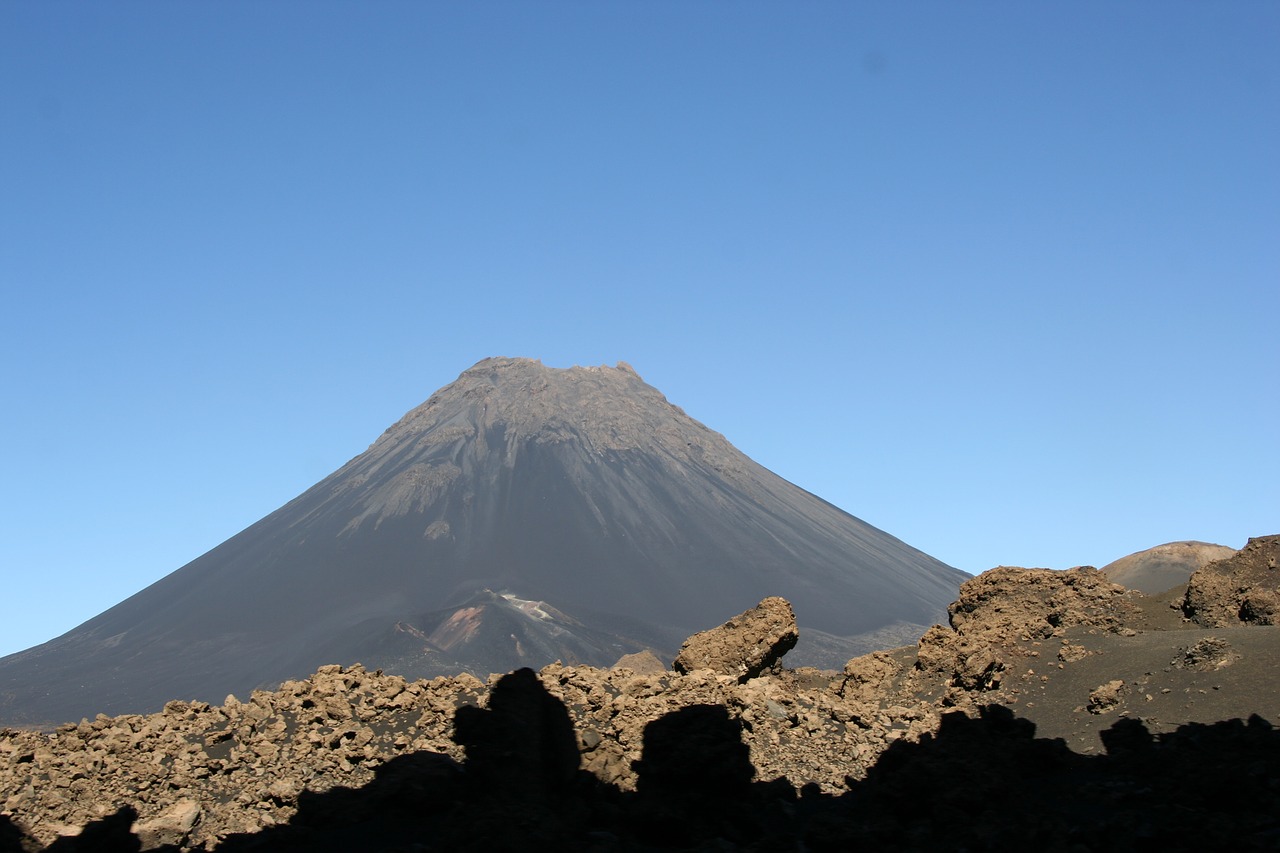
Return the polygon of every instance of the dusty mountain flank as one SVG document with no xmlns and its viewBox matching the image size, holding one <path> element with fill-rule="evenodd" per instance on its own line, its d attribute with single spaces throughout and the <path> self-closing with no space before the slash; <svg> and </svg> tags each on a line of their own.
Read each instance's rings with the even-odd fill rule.
<svg viewBox="0 0 1280 853">
<path fill-rule="evenodd" d="M 0 731 L 0 850 L 74 849 L 285 850 L 527 849 L 535 845 L 590 850 L 840 850 L 864 844 L 899 849 L 1087 848 L 1275 849 L 1280 827 L 1272 806 L 1280 788 L 1280 682 L 1280 628 L 1255 616 L 1280 587 L 1280 535 L 1255 539 L 1186 589 L 1151 597 L 1114 584 L 1097 570 L 996 569 L 964 583 L 946 626 L 933 627 L 915 645 L 851 659 L 840 672 L 782 666 L 797 631 L 788 602 L 773 598 L 690 640 L 674 670 L 642 653 L 611 669 L 557 664 L 483 680 L 467 675 L 414 681 L 358 667 L 325 666 L 310 677 L 223 703 L 171 702 L 157 715 L 100 716 L 48 732 Z"/>
<path fill-rule="evenodd" d="M 59 638 L 0 660 L 0 724 L 47 724 L 109 714 L 155 712 L 173 698 L 211 702 L 304 677 L 329 662 L 354 663 L 415 679 L 467 672 L 478 676 L 561 661 L 599 667 L 647 650 L 669 660 L 685 638 L 774 594 L 790 601 L 804 630 L 791 660 L 833 668 L 875 645 L 886 631 L 915 635 L 942 616 L 966 575 L 770 472 L 672 403 L 628 366 L 555 369 L 529 359 L 491 358 L 470 368 L 392 426 L 366 450 L 297 498 L 202 556 Z"/>
</svg>

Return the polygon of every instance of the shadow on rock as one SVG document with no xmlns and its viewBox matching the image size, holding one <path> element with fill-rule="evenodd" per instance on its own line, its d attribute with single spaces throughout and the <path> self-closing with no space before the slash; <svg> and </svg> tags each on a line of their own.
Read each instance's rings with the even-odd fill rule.
<svg viewBox="0 0 1280 853">
<path fill-rule="evenodd" d="M 114 813 L 101 819 L 88 824 L 78 835 L 63 837 L 49 845 L 45 850 L 49 853 L 134 853 L 141 850 L 141 841 L 132 831 L 132 826 L 137 817 L 137 811 L 129 806 L 123 806 Z"/>
<path fill-rule="evenodd" d="M 0 853 L 24 853 L 38 849 L 38 845 L 32 843 L 19 828 L 15 826 L 7 815 L 0 814 Z"/>
<path fill-rule="evenodd" d="M 788 783 L 753 784 L 754 771 L 739 721 L 720 705 L 699 705 L 682 708 L 648 724 L 644 732 L 642 758 L 635 763 L 638 791 L 621 791 L 581 769 L 577 742 L 567 709 L 545 689 L 531 669 L 503 676 L 492 688 L 487 708 L 461 707 L 455 714 L 454 739 L 465 749 L 466 761 L 460 765 L 439 754 L 420 753 L 389 760 L 375 771 L 375 780 L 360 789 L 340 788 L 299 797 L 297 815 L 286 825 L 228 838 L 215 849 L 229 853 L 249 851 L 383 851 L 572 849 L 601 851 L 687 849 L 709 843 L 717 849 L 797 850 L 788 840 L 795 832 L 780 804 L 797 799 Z"/>
<path fill-rule="evenodd" d="M 529 670 L 508 675 L 494 686 L 489 709 L 459 708 L 454 729 L 468 759 L 459 767 L 441 756 L 409 756 L 386 763 L 367 787 L 306 796 L 290 826 L 230 840 L 218 850 L 514 850 L 518 849 L 832 851 L 853 849 L 946 850 L 1214 849 L 1271 850 L 1280 842 L 1280 823 L 1271 807 L 1280 791 L 1280 735 L 1262 718 L 1184 727 L 1169 735 L 1152 735 L 1140 721 L 1122 719 L 1103 735 L 1107 755 L 1085 756 L 1070 751 L 1061 740 L 1036 739 L 1034 725 L 999 705 L 984 706 L 974 718 L 959 712 L 945 715 L 936 734 L 890 746 L 864 781 L 850 780 L 847 793 L 827 796 L 811 785 L 798 792 L 784 779 L 757 782 L 739 720 L 719 705 L 693 705 L 671 712 L 645 727 L 636 792 L 619 791 L 581 770 L 568 713 Z"/>
<path fill-rule="evenodd" d="M 525 668 L 502 677 L 491 690 L 487 709 L 464 706 L 454 714 L 454 740 L 465 749 L 466 761 L 462 765 L 441 754 L 421 753 L 397 757 L 376 768 L 374 781 L 358 789 L 338 788 L 322 793 L 305 793 L 299 798 L 297 815 L 287 825 L 231 837 L 215 848 L 220 851 L 392 851 L 545 849 L 551 847 L 590 849 L 594 814 L 615 792 L 579 768 L 579 755 L 573 726 L 565 706 L 547 692 L 533 671 Z"/>
<path fill-rule="evenodd" d="M 1033 723 L 1016 717 L 1006 707 L 993 705 L 983 708 L 975 719 L 958 712 L 943 716 L 938 732 L 915 743 L 896 742 L 887 749 L 865 780 L 851 784 L 849 793 L 825 802 L 806 831 L 811 849 L 836 850 L 856 846 L 905 850 L 1201 850 L 1205 849 L 1280 850 L 1280 821 L 1273 806 L 1280 789 L 1280 738 L 1272 725 L 1261 718 L 1184 726 L 1168 735 L 1152 735 L 1140 721 L 1123 719 L 1102 735 L 1107 755 L 1085 756 L 1071 752 L 1061 740 L 1035 739 Z"/>
<path fill-rule="evenodd" d="M 465 749 L 467 777 L 475 794 L 488 798 L 541 802 L 564 795 L 578 773 L 579 755 L 572 721 L 564 705 L 548 693 L 531 669 L 521 669 L 504 676 L 493 687 L 486 710 L 471 706 L 460 707 L 455 715 L 454 740 Z"/>
<path fill-rule="evenodd" d="M 421 835 L 448 821 L 458 810 L 458 794 L 461 769 L 451 758 L 440 754 L 421 752 L 393 758 L 379 767 L 373 780 L 359 789 L 340 787 L 319 793 L 306 791 L 299 795 L 296 814 L 288 824 L 265 829 L 255 833 L 231 836 L 215 848 L 221 851 L 388 850 L 411 849 Z"/>
<path fill-rule="evenodd" d="M 715 842 L 714 846 L 736 848 L 757 846 L 761 849 L 792 849 L 786 838 L 792 834 L 785 805 L 796 798 L 791 784 L 752 784 L 755 773 L 748 748 L 742 739 L 742 723 L 720 705 L 693 705 L 674 711 L 648 724 L 644 730 L 642 758 L 634 763 L 638 790 L 625 801 L 630 837 L 658 849 L 681 849 L 693 843 Z"/>
<path fill-rule="evenodd" d="M 226 838 L 213 849 L 227 853 L 251 851 L 449 851 L 569 849 L 587 851 L 720 850 L 780 851 L 911 850 L 1269 850 L 1280 849 L 1280 822 L 1273 805 L 1280 796 L 1280 734 L 1262 718 L 1183 727 L 1171 734 L 1152 735 L 1139 720 L 1122 719 L 1102 736 L 1108 754 L 1088 757 L 1071 752 L 1061 740 L 1036 739 L 1034 725 L 1002 706 L 988 705 L 972 717 L 956 711 L 943 717 L 937 733 L 889 746 L 864 780 L 848 780 L 848 791 L 832 796 L 809 784 L 798 792 L 787 780 L 759 781 L 742 738 L 743 724 L 721 705 L 689 705 L 655 720 L 645 727 L 635 792 L 617 789 L 582 769 L 569 713 L 530 670 L 520 670 L 495 683 L 486 709 L 462 707 L 455 714 L 455 740 L 465 749 L 465 763 L 427 751 L 401 756 L 381 764 L 369 785 L 302 794 L 289 824 Z M 47 848 L 50 852 L 139 850 L 138 838 L 129 829 L 136 815 L 128 807 Z M 38 850 L 0 815 L 0 850 Z"/>
</svg>

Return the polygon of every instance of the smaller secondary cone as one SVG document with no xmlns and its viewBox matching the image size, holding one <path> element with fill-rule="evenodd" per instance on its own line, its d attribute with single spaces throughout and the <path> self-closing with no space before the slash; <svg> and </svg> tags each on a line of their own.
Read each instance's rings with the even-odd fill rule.
<svg viewBox="0 0 1280 853">
<path fill-rule="evenodd" d="M 1112 581 L 1147 594 L 1157 594 L 1186 583 L 1193 573 L 1214 561 L 1229 558 L 1236 550 L 1225 546 L 1196 541 L 1179 541 L 1164 544 L 1131 554 L 1102 567 L 1101 571 Z"/>
<path fill-rule="evenodd" d="M 184 567 L 54 641 L 0 660 L 0 723 L 50 723 L 107 713 L 154 711 L 173 698 L 213 701 L 305 675 L 322 665 L 358 663 L 415 678 L 468 671 L 480 677 L 555 660 L 608 666 L 623 655 L 652 649 L 668 660 L 684 637 L 775 594 L 792 601 L 805 637 L 791 659 L 836 667 L 861 648 L 849 638 L 901 624 L 925 626 L 940 619 L 965 575 L 775 475 L 668 401 L 628 366 L 554 369 L 528 359 L 492 358 L 480 362 L 393 425 L 369 449 L 294 500 Z"/>
</svg>

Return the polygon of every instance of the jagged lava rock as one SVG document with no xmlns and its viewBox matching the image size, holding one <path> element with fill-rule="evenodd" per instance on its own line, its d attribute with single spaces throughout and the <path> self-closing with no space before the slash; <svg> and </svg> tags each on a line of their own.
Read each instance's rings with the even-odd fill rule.
<svg viewBox="0 0 1280 853">
<path fill-rule="evenodd" d="M 945 674 L 954 686 L 969 690 L 992 690 L 1000 685 L 1008 660 L 1007 647 L 1021 640 L 1040 640 L 1060 635 L 1067 629 L 1080 624 L 1110 631 L 1125 630 L 1126 622 L 1135 621 L 1141 613 L 1135 598 L 1140 595 L 1108 580 L 1098 569 L 1085 566 L 1063 571 L 1009 567 L 996 567 L 962 584 L 959 598 L 949 607 L 951 629 L 935 625 L 919 640 L 917 667 L 927 672 Z"/>
<path fill-rule="evenodd" d="M 831 793 L 842 789 L 848 776 L 861 774 L 887 741 L 873 705 L 837 696 L 823 680 L 802 679 L 789 672 L 766 673 L 745 683 L 710 670 L 642 674 L 626 668 L 601 669 L 552 664 L 535 676 L 555 704 L 536 698 L 536 691 L 500 689 L 535 680 L 528 669 L 485 684 L 469 675 L 413 682 L 360 667 L 324 666 L 308 679 L 286 682 L 278 691 L 255 691 L 245 702 L 229 696 L 223 706 L 174 701 L 154 715 L 97 718 L 50 732 L 0 730 L 0 812 L 44 845 L 126 805 L 138 811 L 133 830 L 151 844 L 170 844 L 193 849 L 217 849 L 222 838 L 285 824 L 299 813 L 300 797 L 371 784 L 382 766 L 401 757 L 430 758 L 436 776 L 448 784 L 467 780 L 488 790 L 556 787 L 565 783 L 578 763 L 603 782 L 633 792 L 650 724 L 687 709 L 721 708 L 723 720 L 741 721 L 743 742 L 734 748 L 766 779 L 786 778 L 794 786 L 814 784 Z M 913 733 L 926 731 L 936 722 L 928 712 L 914 711 L 896 718 L 910 720 Z M 578 760 L 545 762 L 539 755 L 563 756 L 567 738 Z M 752 657 L 745 648 L 735 658 Z"/>
<path fill-rule="evenodd" d="M 1117 627 L 1135 616 L 1139 610 L 1126 587 L 1111 581 L 1095 567 L 1082 566 L 1064 571 L 1010 567 L 997 567 L 981 574 L 961 585 L 959 597 L 948 609 L 951 625 L 958 633 L 972 636 L 978 633 L 1039 638 L 1049 637 L 1067 627 L 1086 624 L 1104 628 Z"/>
<path fill-rule="evenodd" d="M 729 620 L 717 628 L 695 634 L 685 641 L 672 666 L 677 672 L 686 673 L 700 669 L 708 669 L 733 677 L 742 682 L 757 676 L 775 663 L 795 645 L 799 637 L 794 613 L 789 602 L 779 597 L 770 597 L 761 601 L 759 605 Z"/>
<path fill-rule="evenodd" d="M 1280 620 L 1280 535 L 1249 538 L 1245 547 L 1231 557 L 1213 562 L 1193 574 L 1185 594 L 1183 610 L 1194 622 L 1207 627 L 1224 627 L 1241 624 L 1276 625 Z"/>
</svg>

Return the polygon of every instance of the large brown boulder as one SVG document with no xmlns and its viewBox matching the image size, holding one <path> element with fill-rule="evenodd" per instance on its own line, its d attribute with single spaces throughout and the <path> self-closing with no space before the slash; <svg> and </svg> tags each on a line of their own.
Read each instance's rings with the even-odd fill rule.
<svg viewBox="0 0 1280 853">
<path fill-rule="evenodd" d="M 951 686 L 968 691 L 987 691 L 999 688 L 1012 661 L 1009 648 L 1022 641 L 1041 641 L 1076 626 L 1120 632 L 1141 614 L 1135 598 L 1141 595 L 1109 580 L 1098 569 L 1085 566 L 1064 571 L 1010 567 L 996 567 L 962 584 L 958 600 L 949 607 L 951 629 L 936 625 L 923 635 L 917 645 L 917 669 L 925 673 L 945 676 Z"/>
<path fill-rule="evenodd" d="M 844 697 L 873 701 L 886 690 L 886 685 L 901 674 L 902 666 L 892 655 L 884 651 L 877 651 L 849 660 L 843 670 L 844 681 L 840 683 L 839 692 Z"/>
<path fill-rule="evenodd" d="M 958 634 L 974 637 L 980 634 L 994 635 L 1000 639 L 1045 639 L 1075 625 L 1085 625 L 1115 630 L 1135 618 L 1139 611 L 1132 594 L 1122 586 L 1112 582 L 1096 568 L 1084 566 L 1063 571 L 999 566 L 961 584 L 959 599 L 949 607 L 950 623 Z"/>
<path fill-rule="evenodd" d="M 789 602 L 779 597 L 770 597 L 761 601 L 759 605 L 729 620 L 719 627 L 693 635 L 684 642 L 673 664 L 676 672 L 687 673 L 702 669 L 709 669 L 744 682 L 759 675 L 775 663 L 797 643 L 798 633 L 795 615 Z"/>
<path fill-rule="evenodd" d="M 1227 627 L 1240 624 L 1277 625 L 1280 621 L 1280 535 L 1250 538 L 1245 547 L 1231 557 L 1211 563 L 1192 575 L 1184 598 L 1183 609 L 1187 616 L 1197 623 L 1207 627 Z"/>
</svg>

